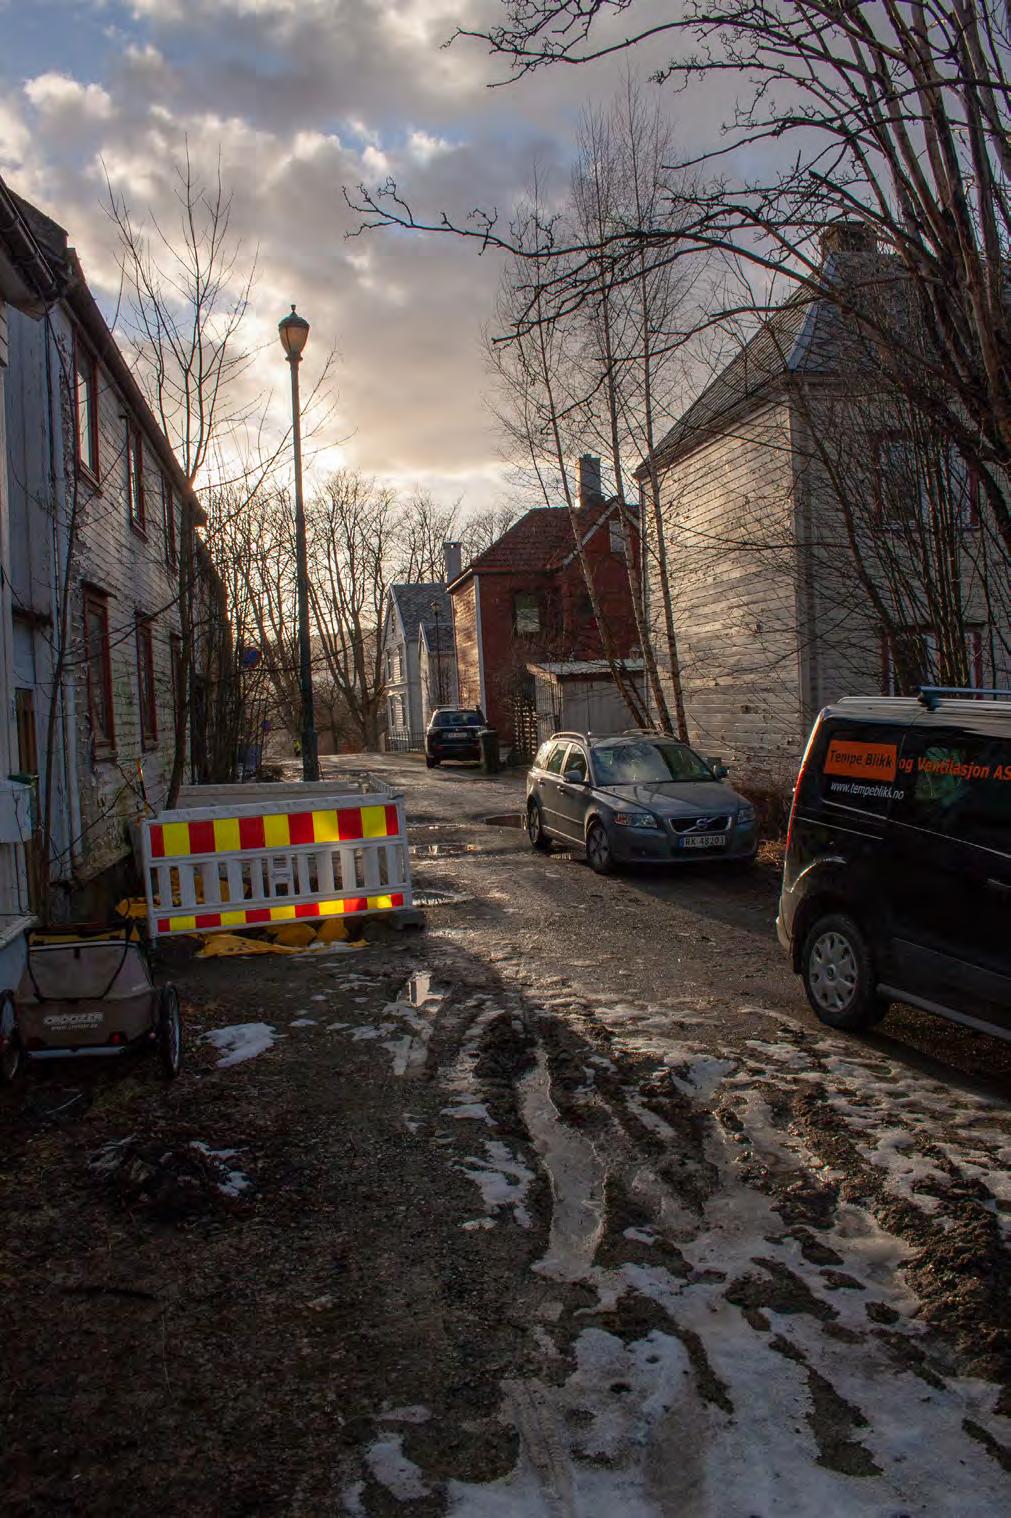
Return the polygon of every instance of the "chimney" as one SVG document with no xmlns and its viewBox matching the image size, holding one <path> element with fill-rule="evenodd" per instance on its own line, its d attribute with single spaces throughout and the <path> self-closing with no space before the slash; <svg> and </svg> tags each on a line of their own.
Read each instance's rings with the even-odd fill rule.
<svg viewBox="0 0 1011 1518">
<path fill-rule="evenodd" d="M 601 461 L 599 457 L 586 453 L 579 458 L 579 504 L 581 508 L 600 503 L 602 499 L 601 480 Z"/>
<path fill-rule="evenodd" d="M 825 226 L 821 234 L 821 249 L 823 261 L 832 254 L 845 253 L 872 253 L 877 251 L 877 239 L 871 227 L 862 221 L 840 219 Z"/>
<path fill-rule="evenodd" d="M 443 545 L 444 573 L 447 586 L 459 577 L 462 571 L 462 556 L 463 546 L 460 541 L 446 541 Z"/>
</svg>

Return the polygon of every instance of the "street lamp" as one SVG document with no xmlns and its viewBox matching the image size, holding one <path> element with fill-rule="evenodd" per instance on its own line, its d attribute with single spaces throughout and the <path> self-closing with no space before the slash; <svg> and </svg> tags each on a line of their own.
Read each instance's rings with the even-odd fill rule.
<svg viewBox="0 0 1011 1518">
<path fill-rule="evenodd" d="M 299 674 L 301 706 L 301 745 L 304 782 L 319 780 L 319 766 L 312 680 L 306 531 L 303 499 L 298 368 L 309 331 L 309 323 L 297 314 L 293 303 L 290 313 L 279 322 L 278 329 L 281 343 L 291 370 L 292 414 L 295 484 L 296 571 L 298 615 Z"/>
</svg>

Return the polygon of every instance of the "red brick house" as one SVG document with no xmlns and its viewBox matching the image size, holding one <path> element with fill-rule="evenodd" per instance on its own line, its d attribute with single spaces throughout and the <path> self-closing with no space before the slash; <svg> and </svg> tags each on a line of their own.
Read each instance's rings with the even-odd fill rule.
<svg viewBox="0 0 1011 1518">
<path fill-rule="evenodd" d="M 448 586 L 452 606 L 460 705 L 480 706 L 504 745 L 526 751 L 535 735 L 533 676 L 528 666 L 549 661 L 600 661 L 604 651 L 585 584 L 568 511 L 564 507 L 529 510 Z M 591 564 L 598 599 L 617 653 L 624 657 L 638 653 L 619 502 L 596 499 L 577 511 L 579 532 Z M 630 520 L 632 549 L 637 559 L 632 571 L 638 574 L 638 533 L 633 513 Z"/>
</svg>

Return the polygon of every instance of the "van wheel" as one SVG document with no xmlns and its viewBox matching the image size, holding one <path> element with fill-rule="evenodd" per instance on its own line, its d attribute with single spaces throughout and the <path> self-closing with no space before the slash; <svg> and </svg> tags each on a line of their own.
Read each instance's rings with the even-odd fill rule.
<svg viewBox="0 0 1011 1518">
<path fill-rule="evenodd" d="M 873 1025 L 884 1016 L 888 1005 L 876 994 L 874 969 L 869 949 L 863 934 L 855 922 L 845 914 L 829 914 L 817 920 L 806 935 L 801 954 L 801 971 L 808 1000 L 819 1019 L 828 1026 L 845 1031 L 856 1031 Z"/>
<path fill-rule="evenodd" d="M 530 801 L 527 810 L 527 827 L 528 837 L 532 847 L 540 852 L 547 853 L 551 851 L 551 841 L 544 832 L 541 809 L 537 801 Z"/>
</svg>

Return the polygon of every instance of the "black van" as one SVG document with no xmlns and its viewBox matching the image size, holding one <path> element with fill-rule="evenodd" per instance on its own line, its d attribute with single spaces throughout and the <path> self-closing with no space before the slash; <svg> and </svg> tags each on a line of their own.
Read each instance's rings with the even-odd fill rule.
<svg viewBox="0 0 1011 1518">
<path fill-rule="evenodd" d="M 777 930 L 817 1016 L 829 1026 L 852 1031 L 879 1021 L 894 1000 L 1011 1040 L 1011 701 L 959 698 L 925 689 L 918 698 L 848 698 L 824 710 L 814 724 L 797 782 L 789 828 Z"/>
</svg>

